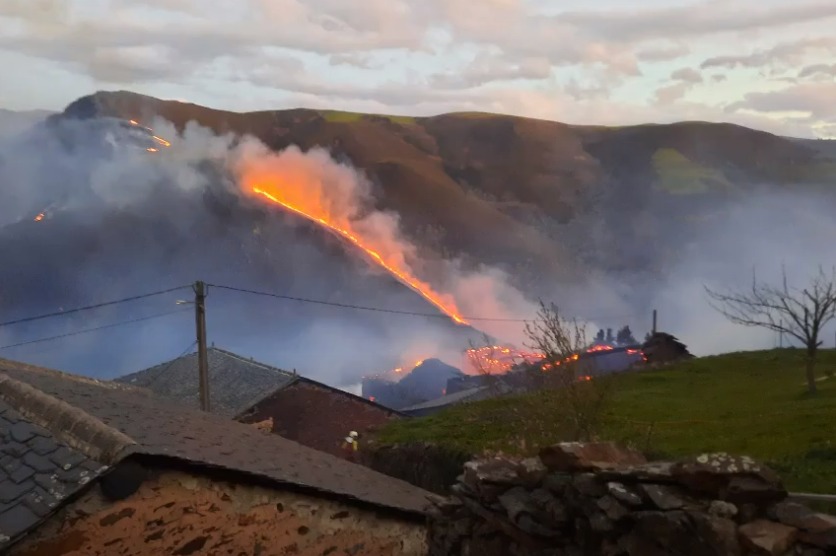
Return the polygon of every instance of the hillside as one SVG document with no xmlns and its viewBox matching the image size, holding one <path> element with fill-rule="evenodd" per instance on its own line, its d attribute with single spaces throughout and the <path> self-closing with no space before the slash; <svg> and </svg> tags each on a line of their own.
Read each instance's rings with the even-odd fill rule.
<svg viewBox="0 0 836 556">
<path fill-rule="evenodd" d="M 561 281 L 581 278 L 589 266 L 614 270 L 664 267 L 651 253 L 626 252 L 623 245 L 650 242 L 665 234 L 673 240 L 690 235 L 683 215 L 699 222 L 702 202 L 748 194 L 762 184 L 836 183 L 836 165 L 808 145 L 736 125 L 695 122 L 624 127 L 574 126 L 554 122 L 480 113 L 455 113 L 426 118 L 393 117 L 305 109 L 235 113 L 126 93 L 98 93 L 69 105 L 65 113 L 76 116 L 99 114 L 149 121 L 159 115 L 181 129 L 191 120 L 220 133 L 252 134 L 277 151 L 293 144 L 306 149 L 321 145 L 365 171 L 379 188 L 379 205 L 397 211 L 407 231 L 424 247 L 507 268 L 532 288 L 543 273 Z M 606 218 L 607 226 L 600 237 L 591 238 L 588 220 Z"/>
<path fill-rule="evenodd" d="M 41 110 L 23 111 L 13 111 L 0 108 L 0 139 L 12 136 L 21 132 L 49 116 L 50 112 Z"/>
<path fill-rule="evenodd" d="M 512 285 L 529 298 L 570 299 L 579 314 L 632 314 L 606 326 L 629 324 L 641 334 L 657 280 L 693 253 L 710 252 L 711 247 L 691 245 L 693 239 L 717 227 L 712 217 L 734 200 L 745 200 L 771 188 L 794 192 L 805 186 L 836 183 L 833 164 L 819 148 L 735 125 L 694 122 L 626 127 L 578 126 L 491 114 L 461 113 L 425 118 L 392 117 L 305 109 L 236 113 L 116 91 L 82 97 L 48 120 L 52 123 L 96 116 L 114 116 L 150 124 L 159 116 L 182 130 L 192 121 L 218 133 L 251 134 L 273 149 L 326 147 L 337 160 L 351 162 L 371 179 L 376 207 L 393 210 L 429 276 L 441 261 L 456 260 L 469 269 L 485 264 L 507 271 Z M 242 197 L 227 168 L 206 160 L 197 146 L 179 162 L 176 136 L 171 156 L 154 165 L 136 161 L 125 167 L 58 151 L 45 124 L 11 149 L 0 150 L 0 252 L 4 253 L 0 310 L 8 320 L 191 283 L 194 279 L 347 306 L 386 307 L 423 313 L 435 311 L 425 300 L 390 277 L 369 270 L 369 264 L 335 238 L 281 210 Z M 440 319 L 414 318 L 214 290 L 210 302 L 209 335 L 236 352 L 334 384 L 356 383 L 361 375 L 385 371 L 409 360 L 441 356 L 441 347 L 460 350 L 477 332 Z M 139 341 L 125 328 L 43 350 L 30 346 L 7 355 L 85 373 L 93 368 L 104 377 L 124 374 L 174 358 L 194 337 L 189 316 L 146 330 Z M 3 345 L 147 315 L 148 310 L 99 311 L 93 320 L 66 319 L 44 329 L 34 325 L 4 332 Z M 491 278 L 474 285 L 474 315 L 498 316 L 497 302 L 503 296 Z M 616 281 L 619 288 L 611 297 L 594 294 L 584 299 L 565 294 L 568 288 L 590 284 L 590 275 Z M 53 201 L 70 208 L 40 222 L 35 216 Z M 188 290 L 155 302 L 156 311 L 168 311 Z M 809 212 L 796 211 L 800 221 L 810 221 Z"/>
<path fill-rule="evenodd" d="M 766 461 L 782 473 L 792 491 L 836 493 L 836 468 L 831 464 L 836 451 L 831 424 L 836 416 L 836 380 L 822 379 L 819 396 L 811 399 L 804 395 L 803 354 L 798 350 L 775 350 L 760 352 L 745 352 L 696 359 L 663 369 L 638 372 L 617 377 L 613 386 L 614 396 L 600 437 L 628 443 L 659 457 L 674 457 L 721 451 L 748 455 Z M 566 415 L 549 391 L 535 394 L 476 402 L 449 409 L 434 416 L 393 423 L 380 432 L 378 440 L 384 444 L 423 441 L 470 453 L 491 450 L 528 454 L 562 438 Z M 821 351 L 820 376 L 836 372 L 836 351 Z"/>
</svg>

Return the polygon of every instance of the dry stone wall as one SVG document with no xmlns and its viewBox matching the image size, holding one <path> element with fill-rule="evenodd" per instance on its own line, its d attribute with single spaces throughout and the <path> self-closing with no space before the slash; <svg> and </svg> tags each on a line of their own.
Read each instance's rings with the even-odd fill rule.
<svg viewBox="0 0 836 556">
<path fill-rule="evenodd" d="M 430 534 L 430 555 L 654 556 L 669 555 L 704 556 L 725 555 L 820 556 L 836 553 L 836 517 L 815 512 L 789 499 L 778 475 L 749 458 L 713 453 L 678 462 L 648 463 L 642 454 L 607 443 L 564 443 L 542 450 L 538 458 L 516 459 L 497 457 L 468 462 L 449 497 L 436 499 Z"/>
</svg>

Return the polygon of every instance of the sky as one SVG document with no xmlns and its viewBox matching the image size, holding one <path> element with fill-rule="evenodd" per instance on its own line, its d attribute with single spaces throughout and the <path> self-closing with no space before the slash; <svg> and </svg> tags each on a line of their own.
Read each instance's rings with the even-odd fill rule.
<svg viewBox="0 0 836 556">
<path fill-rule="evenodd" d="M 11 79 L 0 79 L 0 107 L 15 110 L 43 109 L 59 110 L 77 98 L 98 90 L 125 90 L 237 111 L 306 107 L 408 115 L 431 115 L 453 111 L 489 111 L 582 124 L 614 125 L 687 120 L 726 121 L 795 137 L 836 137 L 836 5 L 833 0 L 582 0 L 112 0 L 1 0 L 0 5 L 0 66 Z"/>
</svg>

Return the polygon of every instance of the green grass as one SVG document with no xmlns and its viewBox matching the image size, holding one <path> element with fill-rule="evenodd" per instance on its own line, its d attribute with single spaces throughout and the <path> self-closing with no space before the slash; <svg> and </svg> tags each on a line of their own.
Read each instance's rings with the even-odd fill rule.
<svg viewBox="0 0 836 556">
<path fill-rule="evenodd" d="M 656 457 L 672 458 L 714 451 L 749 455 L 769 464 L 780 473 L 791 490 L 836 494 L 836 378 L 819 381 L 819 394 L 812 398 L 806 395 L 802 355 L 799 350 L 774 350 L 759 352 L 745 352 L 697 359 L 663 369 L 624 374 L 613 379 L 613 396 L 600 437 L 635 446 Z M 379 433 L 378 440 L 386 444 L 415 441 L 426 441 L 474 453 L 493 450 L 519 454 L 535 454 L 539 447 L 565 439 L 565 414 L 556 403 L 556 393 L 545 391 L 527 395 L 496 399 L 458 406 L 429 417 L 394 422 Z M 818 373 L 836 372 L 836 351 L 821 351 Z"/>
<path fill-rule="evenodd" d="M 657 149 L 652 158 L 653 166 L 658 178 L 656 186 L 673 194 L 689 194 L 702 193 L 711 189 L 732 187 L 722 172 L 698 164 L 692 161 L 675 149 L 667 148 Z"/>
<path fill-rule="evenodd" d="M 377 114 L 370 114 L 350 112 L 330 110 L 321 110 L 320 112 L 326 121 L 333 123 L 351 123 L 360 121 L 369 117 L 378 117 L 385 118 L 392 122 L 404 125 L 415 123 L 415 118 L 410 116 L 383 115 Z"/>
</svg>

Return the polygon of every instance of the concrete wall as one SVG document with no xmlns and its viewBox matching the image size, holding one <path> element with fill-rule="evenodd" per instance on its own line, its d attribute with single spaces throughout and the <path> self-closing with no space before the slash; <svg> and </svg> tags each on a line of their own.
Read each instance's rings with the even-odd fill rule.
<svg viewBox="0 0 836 556">
<path fill-rule="evenodd" d="M 154 472 L 134 494 L 119 502 L 110 502 L 96 486 L 80 499 L 66 507 L 10 552 L 14 556 L 66 556 L 213 555 L 259 555 L 290 554 L 305 556 L 364 554 L 387 555 L 426 555 L 426 529 L 424 525 L 389 518 L 337 502 L 265 488 L 215 481 L 203 476 L 176 471 Z"/>
</svg>

